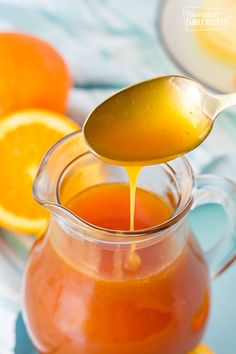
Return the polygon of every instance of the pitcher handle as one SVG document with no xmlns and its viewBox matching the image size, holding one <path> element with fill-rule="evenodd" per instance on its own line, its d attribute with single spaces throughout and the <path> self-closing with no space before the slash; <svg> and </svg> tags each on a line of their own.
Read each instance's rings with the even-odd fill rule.
<svg viewBox="0 0 236 354">
<path fill-rule="evenodd" d="M 221 235 L 215 242 L 213 246 L 209 250 L 205 252 L 205 257 L 207 261 L 211 278 L 215 278 L 230 266 L 236 258 L 236 184 L 233 182 L 225 178 L 213 175 L 201 175 L 196 177 L 196 197 L 192 209 L 204 204 L 220 204 L 224 209 L 228 219 L 229 226 L 229 230 Z"/>
</svg>

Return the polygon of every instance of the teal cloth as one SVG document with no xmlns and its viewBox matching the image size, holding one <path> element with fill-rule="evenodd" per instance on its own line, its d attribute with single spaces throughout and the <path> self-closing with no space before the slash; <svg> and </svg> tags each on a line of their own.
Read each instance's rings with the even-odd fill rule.
<svg viewBox="0 0 236 354">
<path fill-rule="evenodd" d="M 74 87 L 71 92 L 68 104 L 68 115 L 82 124 L 88 112 L 107 96 L 124 86 L 159 75 L 174 74 L 181 74 L 180 70 L 176 68 L 162 48 L 157 30 L 158 16 L 158 1 L 154 0 L 139 1 L 135 0 L 121 0 L 117 1 L 109 0 L 7 0 L 0 2 L 0 31 L 11 30 L 23 31 L 37 35 L 48 41 L 56 47 L 66 60 L 71 71 L 74 83 Z M 4 354 L 14 354 L 15 340 L 15 326 L 18 313 L 20 309 L 22 276 L 25 267 L 28 251 L 32 244 L 32 239 L 23 235 L 11 234 L 2 229 L 0 240 L 0 352 Z M 234 161 L 230 154 L 235 150 L 235 133 L 234 112 L 230 111 L 217 121 L 215 129 L 209 139 L 199 148 L 189 155 L 192 164 L 197 172 L 220 168 L 222 172 L 230 177 L 234 178 L 233 169 L 236 170 Z M 225 168 L 230 164 L 231 168 Z"/>
</svg>

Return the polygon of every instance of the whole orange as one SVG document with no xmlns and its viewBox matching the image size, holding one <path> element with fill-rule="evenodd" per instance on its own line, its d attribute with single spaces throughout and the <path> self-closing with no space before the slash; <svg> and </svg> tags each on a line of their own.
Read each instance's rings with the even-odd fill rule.
<svg viewBox="0 0 236 354">
<path fill-rule="evenodd" d="M 26 108 L 41 108 L 53 110 L 59 112 L 65 111 L 68 94 L 71 84 L 71 78 L 67 67 L 64 61 L 58 52 L 50 45 L 46 42 L 36 37 L 24 33 L 6 32 L 0 33 L 0 117 L 13 111 Z"/>
</svg>

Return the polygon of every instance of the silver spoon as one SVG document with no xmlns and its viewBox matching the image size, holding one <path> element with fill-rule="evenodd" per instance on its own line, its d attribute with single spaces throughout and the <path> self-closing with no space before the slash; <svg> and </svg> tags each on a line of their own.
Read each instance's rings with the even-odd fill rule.
<svg viewBox="0 0 236 354">
<path fill-rule="evenodd" d="M 108 162 L 121 165 L 146 165 L 165 162 L 196 148 L 207 136 L 211 130 L 216 117 L 221 111 L 230 106 L 236 104 L 236 93 L 220 95 L 210 92 L 197 82 L 189 78 L 178 76 L 166 76 L 142 82 L 122 90 L 104 101 L 88 116 L 83 128 L 85 141 L 91 150 L 100 158 Z"/>
</svg>

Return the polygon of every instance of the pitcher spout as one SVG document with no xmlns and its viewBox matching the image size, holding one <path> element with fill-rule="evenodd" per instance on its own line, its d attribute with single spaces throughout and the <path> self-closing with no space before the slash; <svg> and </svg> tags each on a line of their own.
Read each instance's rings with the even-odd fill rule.
<svg viewBox="0 0 236 354">
<path fill-rule="evenodd" d="M 59 205 L 58 192 L 58 184 L 61 176 L 66 166 L 67 166 L 75 159 L 80 155 L 84 154 L 88 151 L 82 136 L 79 132 L 75 132 L 65 137 L 60 140 L 54 145 L 51 148 L 44 157 L 40 165 L 38 172 L 34 181 L 33 190 L 33 195 L 36 201 L 46 208 L 50 208 L 50 206 L 53 206 L 53 211 L 55 211 L 55 207 Z"/>
</svg>

